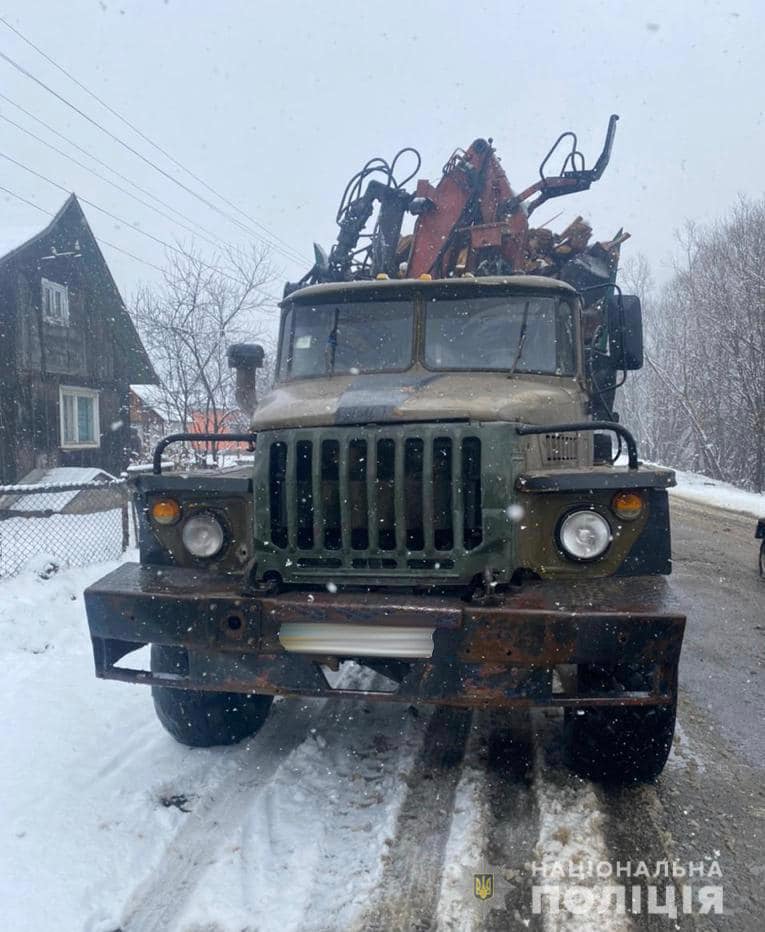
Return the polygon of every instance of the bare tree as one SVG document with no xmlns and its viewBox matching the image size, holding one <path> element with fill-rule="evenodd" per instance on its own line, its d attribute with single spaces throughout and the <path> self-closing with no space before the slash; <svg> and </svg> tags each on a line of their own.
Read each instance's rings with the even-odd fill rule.
<svg viewBox="0 0 765 932">
<path fill-rule="evenodd" d="M 646 368 L 624 388 L 623 399 L 625 418 L 638 428 L 644 439 L 644 450 L 649 457 L 681 468 L 692 469 L 761 491 L 765 488 L 765 200 L 756 202 L 741 198 L 730 210 L 725 219 L 705 229 L 687 223 L 677 238 L 682 260 L 677 263 L 674 275 L 658 296 L 652 289 L 644 289 L 643 297 L 646 332 Z M 634 286 L 638 292 L 647 280 L 628 265 L 625 269 L 625 287 Z"/>
<path fill-rule="evenodd" d="M 238 342 L 261 342 L 271 349 L 273 342 L 273 300 L 265 290 L 275 277 L 265 248 L 254 247 L 248 252 L 228 250 L 211 257 L 203 257 L 194 247 L 167 254 L 162 280 L 158 286 L 143 286 L 133 301 L 133 312 L 139 331 L 161 381 L 157 394 L 184 432 L 194 427 L 213 432 L 234 431 L 246 426 L 234 400 L 234 378 L 225 358 L 228 345 Z"/>
</svg>

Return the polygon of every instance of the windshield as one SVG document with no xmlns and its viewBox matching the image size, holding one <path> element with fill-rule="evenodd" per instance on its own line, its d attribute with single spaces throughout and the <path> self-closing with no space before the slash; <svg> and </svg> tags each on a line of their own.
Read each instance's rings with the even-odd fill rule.
<svg viewBox="0 0 765 932">
<path fill-rule="evenodd" d="M 280 374 L 282 378 L 293 378 L 375 371 L 392 371 L 407 369 L 412 361 L 414 318 L 412 301 L 331 304 L 315 306 L 295 306 L 286 313 L 282 338 Z"/>
<path fill-rule="evenodd" d="M 569 304 L 554 297 L 505 296 L 433 301 L 426 304 L 425 365 L 433 369 L 501 370 L 569 375 L 575 374 L 574 334 L 572 309 Z"/>
</svg>

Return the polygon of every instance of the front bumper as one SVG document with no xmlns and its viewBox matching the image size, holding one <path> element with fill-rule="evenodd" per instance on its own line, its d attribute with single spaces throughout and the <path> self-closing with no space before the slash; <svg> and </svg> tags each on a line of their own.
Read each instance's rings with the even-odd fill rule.
<svg viewBox="0 0 765 932">
<path fill-rule="evenodd" d="M 97 677 L 198 690 L 305 696 L 334 695 L 471 707 L 639 705 L 660 705 L 674 702 L 685 618 L 672 607 L 666 580 L 658 577 L 597 580 L 562 584 L 534 583 L 492 605 L 478 605 L 453 597 L 362 592 L 293 592 L 273 596 L 243 595 L 238 578 L 210 577 L 194 570 L 124 564 L 84 592 Z M 323 667 L 336 665 L 338 654 L 301 653 L 301 645 L 322 643 L 321 638 L 305 640 L 316 625 L 316 632 L 333 632 L 325 641 L 331 646 L 344 630 L 364 633 L 365 654 L 354 658 L 396 679 L 396 688 L 384 691 L 332 687 Z M 646 689 L 640 692 L 599 689 L 597 693 L 579 693 L 573 673 L 577 664 L 638 665 L 650 674 Z M 116 665 L 129 653 L 151 643 L 185 647 L 188 655 L 188 669 L 170 675 Z M 430 655 L 413 659 L 387 658 L 374 649 L 374 626 L 381 632 L 402 632 L 389 643 L 432 644 Z"/>
</svg>

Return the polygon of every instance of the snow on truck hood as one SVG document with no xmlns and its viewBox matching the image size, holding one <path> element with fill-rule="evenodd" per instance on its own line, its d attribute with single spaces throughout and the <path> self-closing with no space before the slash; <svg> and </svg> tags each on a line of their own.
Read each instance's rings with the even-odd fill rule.
<svg viewBox="0 0 765 932">
<path fill-rule="evenodd" d="M 253 430 L 376 423 L 390 423 L 452 419 L 518 421 L 530 423 L 550 423 L 581 419 L 584 413 L 583 396 L 575 379 L 549 376 L 518 375 L 510 377 L 505 373 L 436 373 L 423 370 L 413 370 L 406 372 L 309 379 L 280 384 L 260 402 L 253 420 Z"/>
</svg>

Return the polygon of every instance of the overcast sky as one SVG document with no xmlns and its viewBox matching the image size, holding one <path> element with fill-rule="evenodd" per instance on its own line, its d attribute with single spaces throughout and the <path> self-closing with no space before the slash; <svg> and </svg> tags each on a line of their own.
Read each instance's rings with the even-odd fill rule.
<svg viewBox="0 0 765 932">
<path fill-rule="evenodd" d="M 598 155 L 610 112 L 621 115 L 610 168 L 591 191 L 545 204 L 535 219 L 543 221 L 562 211 L 552 228 L 560 229 L 579 212 L 593 224 L 596 238 L 609 239 L 622 225 L 633 234 L 622 255 L 646 253 L 659 280 L 670 274 L 674 231 L 685 218 L 710 223 L 741 193 L 761 197 L 765 128 L 763 121 L 765 6 L 762 2 L 508 2 L 330 2 L 170 0 L 4 0 L 0 15 L 199 177 L 296 251 L 310 258 L 314 239 L 329 248 L 335 236 L 334 213 L 346 180 L 372 155 L 391 157 L 400 146 L 415 145 L 424 157 L 420 176 L 436 181 L 449 154 L 480 136 L 491 136 L 516 191 L 535 180 L 539 162 L 560 131 L 572 128 L 591 163 Z M 179 210 L 216 239 L 245 243 L 248 234 L 124 149 L 1 59 L 0 92 L 142 187 Z M 192 236 L 0 119 L 0 151 L 162 240 L 188 240 Z M 135 135 L 0 22 L 0 50 L 168 172 L 231 215 L 235 212 Z M 163 246 L 84 204 L 95 234 L 157 266 L 163 263 Z M 53 213 L 64 201 L 65 193 L 0 158 L 0 184 Z M 44 216 L 0 191 L 0 245 L 46 220 Z M 153 270 L 104 245 L 104 252 L 126 301 L 140 282 L 157 276 Z M 0 113 L 85 162 L 86 158 L 0 97 Z M 275 252 L 283 278 L 297 278 L 305 268 Z"/>
</svg>

